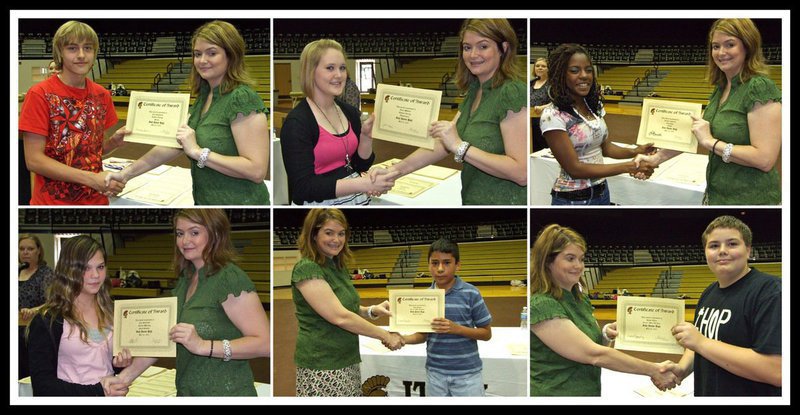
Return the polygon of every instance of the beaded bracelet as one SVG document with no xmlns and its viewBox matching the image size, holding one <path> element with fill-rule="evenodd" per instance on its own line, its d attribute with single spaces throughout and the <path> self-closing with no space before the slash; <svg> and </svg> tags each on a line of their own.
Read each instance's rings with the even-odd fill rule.
<svg viewBox="0 0 800 415">
<path fill-rule="evenodd" d="M 230 340 L 225 339 L 223 341 L 222 339 L 223 351 L 223 361 L 227 362 L 231 360 L 232 356 L 232 352 L 230 344 Z"/>
<path fill-rule="evenodd" d="M 733 143 L 727 143 L 723 151 L 722 157 L 722 161 L 725 163 L 729 163 L 732 152 L 734 145 Z"/>
</svg>

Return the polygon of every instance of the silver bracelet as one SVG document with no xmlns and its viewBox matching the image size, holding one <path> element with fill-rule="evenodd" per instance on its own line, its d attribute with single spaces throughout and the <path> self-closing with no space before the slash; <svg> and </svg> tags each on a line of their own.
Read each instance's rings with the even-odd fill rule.
<svg viewBox="0 0 800 415">
<path fill-rule="evenodd" d="M 223 353 L 223 361 L 227 362 L 231 360 L 232 356 L 232 352 L 231 348 L 230 341 L 226 339 L 224 339 L 223 341 L 222 339 Z"/>
<path fill-rule="evenodd" d="M 471 145 L 469 142 L 463 141 L 462 142 L 456 150 L 454 157 L 454 161 L 458 163 L 463 163 L 466 153 Z"/>
<path fill-rule="evenodd" d="M 606 333 L 607 328 L 612 324 L 610 323 L 606 323 L 601 330 L 602 336 L 605 341 L 607 344 L 612 342 L 613 340 L 608 337 Z"/>
<path fill-rule="evenodd" d="M 372 306 L 369 306 L 367 311 L 368 317 L 372 320 L 377 320 L 379 317 L 373 314 L 372 312 L 374 305 L 370 305 Z"/>
<path fill-rule="evenodd" d="M 734 145 L 733 143 L 727 143 L 725 147 L 724 148 L 722 155 L 722 161 L 725 163 L 729 163 L 732 152 Z"/>
<path fill-rule="evenodd" d="M 200 168 L 204 168 L 209 156 L 210 150 L 209 148 L 203 148 L 200 155 L 198 159 L 197 166 Z"/>
</svg>

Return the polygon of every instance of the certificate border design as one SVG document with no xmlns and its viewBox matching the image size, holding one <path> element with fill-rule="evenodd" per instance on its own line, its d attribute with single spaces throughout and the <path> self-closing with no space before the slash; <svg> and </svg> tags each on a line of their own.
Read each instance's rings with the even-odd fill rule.
<svg viewBox="0 0 800 415">
<path fill-rule="evenodd" d="M 640 351 L 649 352 L 675 354 L 684 354 L 684 348 L 678 344 L 674 337 L 672 343 L 644 342 L 636 340 L 628 340 L 625 335 L 627 318 L 625 316 L 625 311 L 627 307 L 640 305 L 645 306 L 655 306 L 665 308 L 671 308 L 676 310 L 676 324 L 685 321 L 685 300 L 653 297 L 617 296 L 617 314 L 618 330 L 619 334 L 615 340 L 614 348 L 622 350 Z"/>
<path fill-rule="evenodd" d="M 434 140 L 429 136 L 422 138 L 409 134 L 404 134 L 400 132 L 381 129 L 379 120 L 383 110 L 384 97 L 388 94 L 397 95 L 413 98 L 419 98 L 434 101 L 430 113 L 430 122 L 438 121 L 441 102 L 442 91 L 417 88 L 404 87 L 386 84 L 378 84 L 375 98 L 374 111 L 376 118 L 373 127 L 373 138 L 384 140 L 426 149 L 433 150 L 434 146 Z"/>
<path fill-rule="evenodd" d="M 390 310 L 397 310 L 394 306 L 398 296 L 435 297 L 438 301 L 438 316 L 445 317 L 445 290 L 441 289 L 389 289 L 389 296 Z M 433 332 L 430 324 L 424 325 L 415 325 L 411 324 L 405 325 L 397 325 L 395 312 L 391 312 L 389 329 L 390 331 L 406 333 L 415 332 L 421 332 L 428 333 Z"/>
<path fill-rule="evenodd" d="M 190 99 L 190 95 L 185 93 L 160 93 L 140 91 L 131 91 L 129 101 L 128 110 L 125 128 L 133 132 L 124 138 L 124 142 L 130 142 L 175 148 L 183 148 L 177 141 L 175 136 L 168 136 L 152 135 L 133 131 L 133 127 L 137 114 L 137 103 L 143 100 L 161 102 L 168 102 L 177 103 L 181 105 L 179 110 L 182 118 L 178 125 L 185 123 L 188 119 L 188 112 Z"/>
<path fill-rule="evenodd" d="M 648 113 L 654 108 L 662 108 L 686 111 L 690 111 L 699 118 L 702 114 L 702 105 L 698 103 L 693 103 L 678 101 L 645 98 L 642 103 L 641 121 L 637 137 L 636 144 L 644 144 L 653 142 L 655 147 L 663 148 L 685 152 L 694 153 L 698 153 L 698 140 L 692 132 L 689 143 L 683 144 L 667 139 L 655 139 L 647 137 L 647 132 L 649 121 Z"/>
<path fill-rule="evenodd" d="M 121 341 L 123 337 L 121 332 L 122 328 L 121 320 L 123 310 L 159 307 L 165 306 L 169 309 L 168 322 L 168 328 L 177 325 L 177 297 L 166 297 L 146 299 L 114 300 L 114 328 L 115 332 L 113 338 L 113 354 L 115 355 L 122 350 Z M 167 341 L 164 346 L 137 346 L 128 348 L 133 356 L 160 357 L 176 357 L 176 343 L 170 340 L 168 332 L 163 334 Z"/>
</svg>

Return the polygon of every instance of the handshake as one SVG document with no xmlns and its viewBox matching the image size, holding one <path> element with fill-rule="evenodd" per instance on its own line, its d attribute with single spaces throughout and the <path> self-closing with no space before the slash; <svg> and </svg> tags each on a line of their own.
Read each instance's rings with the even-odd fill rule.
<svg viewBox="0 0 800 415">
<path fill-rule="evenodd" d="M 393 188 L 396 179 L 401 175 L 399 171 L 395 170 L 391 170 L 381 167 L 374 167 L 368 171 L 361 173 L 361 178 L 364 182 L 364 188 L 363 192 L 373 197 L 383 195 Z"/>
<path fill-rule="evenodd" d="M 667 360 L 660 363 L 655 363 L 656 370 L 651 375 L 651 381 L 659 390 L 664 391 L 671 389 L 679 385 L 686 375 L 681 367 L 677 363 Z"/>
<path fill-rule="evenodd" d="M 661 161 L 658 152 L 658 148 L 653 147 L 651 142 L 647 144 L 640 145 L 634 150 L 637 154 L 632 160 L 635 168 L 628 173 L 637 179 L 644 180 L 649 179 Z"/>
<path fill-rule="evenodd" d="M 388 332 L 388 335 L 383 338 L 381 342 L 387 348 L 392 351 L 398 350 L 403 347 L 406 343 L 404 337 L 400 334 L 396 332 Z"/>
</svg>

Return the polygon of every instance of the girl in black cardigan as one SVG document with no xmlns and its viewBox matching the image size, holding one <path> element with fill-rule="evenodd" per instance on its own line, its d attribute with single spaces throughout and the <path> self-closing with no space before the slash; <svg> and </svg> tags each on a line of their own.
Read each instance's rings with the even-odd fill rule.
<svg viewBox="0 0 800 415">
<path fill-rule="evenodd" d="M 281 148 L 287 175 L 290 198 L 294 204 L 323 204 L 327 205 L 358 204 L 369 204 L 369 196 L 385 193 L 393 186 L 396 175 L 382 169 L 381 174 L 374 174 L 374 181 L 362 173 L 368 171 L 374 160 L 371 135 L 374 115 L 361 124 L 359 110 L 334 98 L 342 94 L 347 77 L 344 52 L 340 44 L 334 40 L 322 39 L 307 44 L 301 55 L 301 82 L 306 97 L 290 112 L 281 128 Z"/>
<path fill-rule="evenodd" d="M 124 367 L 131 364 L 132 359 L 128 350 L 124 350 L 112 359 L 112 340 L 113 306 L 110 294 L 110 281 L 106 278 L 105 253 L 101 245 L 89 236 L 81 235 L 65 240 L 56 268 L 53 280 L 47 290 L 47 299 L 40 311 L 33 319 L 28 329 L 29 362 L 34 396 L 125 396 L 129 385 L 120 382 L 114 375 L 113 367 Z M 65 327 L 69 327 L 68 336 L 63 338 Z"/>
</svg>

